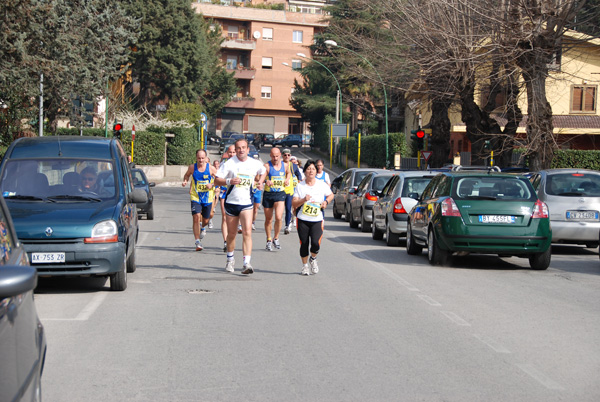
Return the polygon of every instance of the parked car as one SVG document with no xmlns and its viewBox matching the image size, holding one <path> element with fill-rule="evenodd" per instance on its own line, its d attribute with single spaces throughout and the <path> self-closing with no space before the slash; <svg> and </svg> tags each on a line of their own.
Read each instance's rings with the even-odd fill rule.
<svg viewBox="0 0 600 402">
<path fill-rule="evenodd" d="M 270 145 L 273 146 L 274 144 L 275 139 L 273 134 L 264 133 L 260 133 L 257 140 L 258 142 L 257 148 L 261 149 L 260 148 L 266 145 Z"/>
<path fill-rule="evenodd" d="M 408 214 L 416 203 L 425 188 L 436 174 L 428 171 L 407 171 L 396 173 L 380 192 L 373 192 L 379 198 L 374 203 L 372 213 L 373 217 L 372 222 L 372 235 L 373 239 L 382 240 L 384 232 L 386 236 L 386 242 L 388 246 L 398 246 L 400 237 L 406 237 Z"/>
<path fill-rule="evenodd" d="M 0 249 L 0 360 L 0 401 L 37 401 L 42 400 L 41 380 L 44 367 L 47 346 L 44 328 L 38 317 L 33 293 L 37 285 L 37 274 L 36 269 L 30 266 L 25 252 L 17 237 L 8 209 L 4 201 L 0 198 L 0 241 L 2 245 Z"/>
<path fill-rule="evenodd" d="M 303 146 L 303 141 L 302 134 L 289 134 L 281 138 L 279 138 L 275 140 L 273 145 L 279 147 L 290 147 L 294 146 L 301 147 Z"/>
<path fill-rule="evenodd" d="M 210 133 L 208 134 L 207 135 L 207 141 L 209 145 L 220 144 L 221 140 L 221 138 L 215 134 L 214 133 Z"/>
<path fill-rule="evenodd" d="M 244 138 L 246 137 L 242 134 L 238 132 L 234 131 L 225 131 L 221 133 L 222 140 L 224 140 L 230 138 Z"/>
<path fill-rule="evenodd" d="M 438 174 L 427 186 L 418 201 L 409 214 L 406 249 L 408 254 L 415 255 L 421 253 L 423 247 L 427 247 L 427 256 L 431 265 L 446 264 L 453 253 L 464 255 L 471 253 L 494 254 L 501 256 L 513 256 L 528 257 L 531 268 L 543 270 L 548 268 L 551 258 L 551 243 L 552 235 L 547 205 L 539 199 L 527 178 L 511 174 L 480 171 L 462 172 L 451 171 Z"/>
<path fill-rule="evenodd" d="M 47 136 L 43 137 L 21 138 L 13 142 L 7 150 L 0 168 L 0 189 L 11 212 L 18 236 L 24 247 L 31 263 L 42 276 L 109 276 L 111 290 L 121 291 L 127 288 L 127 273 L 135 272 L 135 248 L 139 230 L 136 203 L 145 203 L 148 195 L 142 190 L 134 187 L 127 157 L 119 140 L 112 138 L 68 136 Z"/>
<path fill-rule="evenodd" d="M 535 173 L 530 179 L 539 198 L 547 204 L 549 209 L 553 243 L 580 244 L 593 248 L 598 246 L 598 233 L 600 229 L 600 172 L 586 169 L 549 169 Z"/>
<path fill-rule="evenodd" d="M 373 205 L 377 199 L 377 192 L 381 191 L 385 185 L 394 174 L 391 172 L 382 173 L 376 172 L 369 172 L 358 185 L 355 191 L 350 191 L 349 202 L 350 206 L 349 221 L 350 227 L 355 228 L 360 224 L 362 233 L 371 231 L 372 213 Z"/>
<path fill-rule="evenodd" d="M 258 159 L 256 160 L 260 159 L 260 155 L 259 155 L 258 151 L 254 145 L 249 145 L 248 154 L 249 157 L 251 158 Z"/>
<path fill-rule="evenodd" d="M 221 154 L 222 155 L 227 148 L 230 148 L 228 147 L 235 144 L 235 143 L 238 139 L 234 137 L 232 139 L 231 137 L 222 141 L 219 146 L 219 154 Z"/>
<path fill-rule="evenodd" d="M 380 173 L 390 172 L 383 169 L 371 168 L 351 168 L 338 175 L 332 182 L 332 190 L 334 194 L 334 199 L 332 209 L 334 218 L 339 219 L 344 215 L 347 222 L 349 222 L 349 216 L 350 206 L 348 202 L 348 198 L 351 193 L 355 191 L 358 185 L 367 174 L 373 172 L 382 172 Z"/>
<path fill-rule="evenodd" d="M 149 182 L 143 170 L 138 168 L 136 168 L 131 171 L 132 173 L 133 183 L 135 187 L 143 190 L 147 195 L 147 201 L 143 203 L 136 203 L 137 207 L 138 215 L 145 215 L 148 220 L 153 220 L 154 216 L 153 205 L 153 195 L 152 188 L 156 186 L 154 182 Z"/>
</svg>

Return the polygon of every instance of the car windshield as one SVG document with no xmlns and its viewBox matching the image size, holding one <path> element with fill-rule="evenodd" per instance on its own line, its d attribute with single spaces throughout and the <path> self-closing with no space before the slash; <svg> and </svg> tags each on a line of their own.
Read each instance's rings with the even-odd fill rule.
<svg viewBox="0 0 600 402">
<path fill-rule="evenodd" d="M 146 185 L 146 181 L 144 178 L 144 176 L 141 171 L 137 170 L 133 170 L 132 173 L 133 182 L 135 186 L 142 186 Z"/>
<path fill-rule="evenodd" d="M 31 160 L 18 159 L 7 161 L 0 180 L 0 191 L 7 200 L 16 199 L 31 199 L 52 202 L 68 201 L 72 200 L 81 201 L 100 201 L 107 199 L 114 198 L 118 191 L 115 185 L 114 165 L 111 161 L 99 160 L 67 159 Z"/>
<path fill-rule="evenodd" d="M 556 174 L 551 174 L 547 176 L 545 192 L 549 195 L 562 196 L 583 196 L 600 197 L 600 174 L 590 173 L 560 173 Z"/>
<path fill-rule="evenodd" d="M 430 177 L 427 178 L 423 177 L 407 177 L 404 179 L 404 183 L 401 196 L 403 197 L 407 197 L 411 194 L 416 193 L 420 196 L 424 190 L 427 185 L 428 185 L 432 178 Z"/>
<path fill-rule="evenodd" d="M 376 191 L 381 191 L 385 185 L 389 180 L 391 176 L 386 175 L 384 176 L 378 176 L 374 177 L 372 185 L 372 189 Z"/>
<path fill-rule="evenodd" d="M 505 200 L 528 200 L 532 198 L 533 194 L 526 181 L 515 177 L 490 176 L 478 177 L 469 176 L 456 179 L 455 196 L 459 199 L 482 199 Z"/>
</svg>

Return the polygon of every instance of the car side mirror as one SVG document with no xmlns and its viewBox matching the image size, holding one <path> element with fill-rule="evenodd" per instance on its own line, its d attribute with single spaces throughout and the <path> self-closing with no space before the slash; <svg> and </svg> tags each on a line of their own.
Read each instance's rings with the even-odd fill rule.
<svg viewBox="0 0 600 402">
<path fill-rule="evenodd" d="M 148 197 L 146 191 L 142 190 L 143 189 L 135 188 L 137 189 L 133 189 L 133 191 L 129 193 L 128 198 L 128 202 L 133 203 L 144 203 L 148 201 Z"/>
<path fill-rule="evenodd" d="M 348 193 L 351 194 L 351 195 L 356 193 L 356 189 L 355 187 L 351 187 L 351 189 L 350 187 Z"/>
<path fill-rule="evenodd" d="M 151 182 L 147 185 L 149 185 L 149 187 L 155 187 L 156 185 L 156 183 L 155 182 Z"/>
<path fill-rule="evenodd" d="M 28 266 L 11 266 L 5 265 L 0 271 L 0 299 L 12 297 L 34 290 L 37 285 L 37 271 L 34 267 Z"/>
</svg>

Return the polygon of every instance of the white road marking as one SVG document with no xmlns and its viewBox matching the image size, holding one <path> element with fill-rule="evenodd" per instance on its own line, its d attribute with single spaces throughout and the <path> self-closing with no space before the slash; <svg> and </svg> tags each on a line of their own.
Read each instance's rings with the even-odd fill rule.
<svg viewBox="0 0 600 402">
<path fill-rule="evenodd" d="M 440 312 L 456 324 L 462 326 L 472 326 L 469 323 L 455 313 L 453 312 L 445 311 Z"/>
<path fill-rule="evenodd" d="M 81 311 L 75 318 L 46 318 L 42 321 L 84 321 L 88 320 L 91 316 L 98 308 L 102 303 L 107 296 L 109 292 L 103 292 L 95 295 L 92 299 Z"/>
<path fill-rule="evenodd" d="M 418 297 L 427 303 L 432 306 L 441 306 L 441 304 L 427 295 L 419 294 Z"/>
<path fill-rule="evenodd" d="M 490 338 L 483 335 L 475 334 L 473 334 L 474 337 L 489 347 L 493 350 L 498 353 L 504 353 L 509 354 L 512 352 L 494 340 Z"/>
<path fill-rule="evenodd" d="M 551 390 L 564 390 L 564 387 L 563 387 L 540 371 L 532 364 L 516 364 L 516 366 L 547 388 Z"/>
</svg>

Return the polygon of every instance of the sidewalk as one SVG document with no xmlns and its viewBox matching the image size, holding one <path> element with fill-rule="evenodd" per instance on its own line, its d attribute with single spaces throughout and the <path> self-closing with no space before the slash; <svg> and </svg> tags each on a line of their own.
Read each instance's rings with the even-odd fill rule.
<svg viewBox="0 0 600 402">
<path fill-rule="evenodd" d="M 329 155 L 325 155 L 315 150 L 314 151 L 309 148 L 296 148 L 292 147 L 290 149 L 293 155 L 299 159 L 302 165 L 309 159 L 323 159 L 325 166 L 324 170 L 329 174 L 332 180 L 345 170 L 347 170 L 343 167 L 339 167 L 334 164 L 330 170 L 329 165 Z M 155 179 L 149 178 L 150 182 L 155 182 L 157 187 L 177 187 L 181 185 L 183 177 L 169 176 Z M 214 159 L 218 154 L 218 149 L 215 145 L 208 148 L 211 159 Z M 261 158 L 265 163 L 268 159 L 268 155 L 261 154 Z M 271 147 L 264 147 L 260 150 L 263 152 L 267 149 L 269 153 Z M 144 168 L 140 164 L 139 168 Z"/>
</svg>

